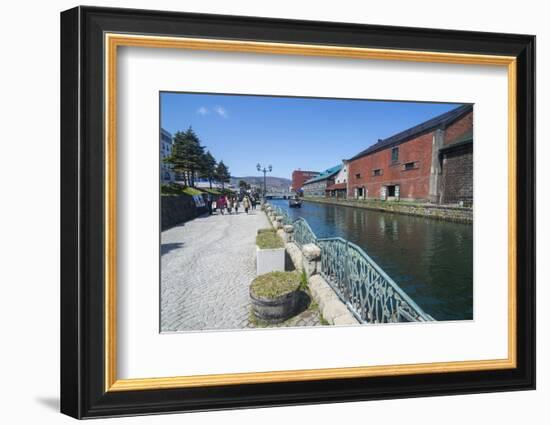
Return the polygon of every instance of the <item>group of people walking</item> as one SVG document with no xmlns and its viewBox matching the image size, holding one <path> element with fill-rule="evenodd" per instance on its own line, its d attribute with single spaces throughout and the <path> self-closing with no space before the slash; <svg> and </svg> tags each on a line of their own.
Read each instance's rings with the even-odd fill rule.
<svg viewBox="0 0 550 425">
<path fill-rule="evenodd" d="M 218 211 L 223 215 L 226 211 L 229 215 L 233 213 L 238 214 L 241 203 L 245 213 L 248 214 L 250 209 L 254 210 L 256 209 L 257 201 L 254 197 L 250 197 L 246 195 L 242 198 L 241 202 L 237 196 L 229 196 L 223 195 L 218 198 L 218 200 L 212 204 L 212 210 Z"/>
</svg>

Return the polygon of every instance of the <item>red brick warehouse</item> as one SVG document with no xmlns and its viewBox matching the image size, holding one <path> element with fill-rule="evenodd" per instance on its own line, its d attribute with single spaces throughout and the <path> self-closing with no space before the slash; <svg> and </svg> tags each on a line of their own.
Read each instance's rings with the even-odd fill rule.
<svg viewBox="0 0 550 425">
<path fill-rule="evenodd" d="M 292 184 L 291 190 L 296 192 L 300 191 L 303 187 L 304 182 L 320 174 L 320 173 L 316 171 L 312 171 L 294 170 L 292 173 L 292 181 L 291 186 Z"/>
<path fill-rule="evenodd" d="M 463 105 L 452 110 L 378 142 L 351 158 L 349 163 L 348 198 L 369 199 L 423 201 L 435 203 L 454 203 L 471 205 L 473 201 L 473 105 Z"/>
</svg>

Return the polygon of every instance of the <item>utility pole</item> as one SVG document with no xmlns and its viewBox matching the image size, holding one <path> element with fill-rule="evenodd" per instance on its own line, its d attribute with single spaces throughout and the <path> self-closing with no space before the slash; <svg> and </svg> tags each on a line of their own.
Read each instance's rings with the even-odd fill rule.
<svg viewBox="0 0 550 425">
<path fill-rule="evenodd" d="M 264 179 L 263 192 L 263 199 L 265 203 L 266 191 L 266 173 L 272 171 L 272 167 L 270 164 L 267 168 L 265 167 L 266 166 L 262 167 L 259 162 L 257 165 L 257 170 L 261 172 L 263 172 Z"/>
</svg>

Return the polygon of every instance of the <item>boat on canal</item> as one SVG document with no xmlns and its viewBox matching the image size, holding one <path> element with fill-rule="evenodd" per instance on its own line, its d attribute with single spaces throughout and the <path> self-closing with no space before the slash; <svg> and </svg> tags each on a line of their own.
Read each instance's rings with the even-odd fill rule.
<svg viewBox="0 0 550 425">
<path fill-rule="evenodd" d="M 289 207 L 292 208 L 299 208 L 303 205 L 302 204 L 301 198 L 300 200 L 298 196 L 293 197 L 295 198 L 290 198 L 289 201 Z"/>
</svg>

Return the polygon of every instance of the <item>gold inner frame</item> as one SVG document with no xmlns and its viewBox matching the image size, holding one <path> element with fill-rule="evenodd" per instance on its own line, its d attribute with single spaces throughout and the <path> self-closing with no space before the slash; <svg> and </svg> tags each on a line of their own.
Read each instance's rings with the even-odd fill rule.
<svg viewBox="0 0 550 425">
<path fill-rule="evenodd" d="M 105 33 L 105 41 L 105 231 L 105 391 L 123 391 L 279 382 L 417 374 L 491 370 L 515 368 L 517 363 L 516 352 L 516 284 L 517 237 L 516 230 L 516 83 L 516 57 L 469 54 L 314 45 L 152 36 Z M 290 55 L 336 57 L 364 59 L 480 65 L 507 66 L 508 81 L 508 357 L 504 359 L 371 366 L 239 373 L 129 379 L 117 379 L 116 366 L 117 359 L 116 288 L 116 267 L 117 263 L 116 248 L 116 198 L 116 147 L 117 49 L 121 46 L 238 52 Z"/>
</svg>

